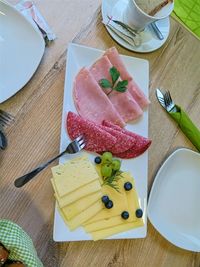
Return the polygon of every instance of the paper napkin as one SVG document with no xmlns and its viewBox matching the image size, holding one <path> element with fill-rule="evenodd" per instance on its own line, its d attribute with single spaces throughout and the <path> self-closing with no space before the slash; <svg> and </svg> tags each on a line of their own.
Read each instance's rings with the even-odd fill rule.
<svg viewBox="0 0 200 267">
<path fill-rule="evenodd" d="M 199 39 L 200 39 L 200 1 L 198 0 L 175 0 L 174 10 L 172 14 L 172 17 L 176 19 Z"/>
<path fill-rule="evenodd" d="M 179 126 L 182 131 L 192 143 L 197 149 L 199 152 L 200 150 L 200 132 L 199 130 L 194 124 L 188 116 L 182 109 L 182 108 L 176 105 L 177 111 L 178 112 L 169 112 L 168 114 L 177 122 Z"/>
<path fill-rule="evenodd" d="M 50 41 L 53 41 L 56 37 L 44 18 L 39 11 L 33 2 L 34 1 L 30 1 L 22 0 L 16 6 L 15 4 L 15 8 L 19 11 L 27 18 L 28 18 L 31 23 L 39 29 L 43 36 L 45 40 L 46 44 Z"/>
<path fill-rule="evenodd" d="M 10 258 L 8 259 L 21 261 L 22 263 L 28 267 L 43 267 L 43 265 L 37 256 L 37 253 L 34 247 L 33 243 L 31 239 L 23 229 L 16 224 L 8 220 L 0 220 L 0 242 L 4 245 L 6 249 L 10 251 L 9 257 Z"/>
</svg>

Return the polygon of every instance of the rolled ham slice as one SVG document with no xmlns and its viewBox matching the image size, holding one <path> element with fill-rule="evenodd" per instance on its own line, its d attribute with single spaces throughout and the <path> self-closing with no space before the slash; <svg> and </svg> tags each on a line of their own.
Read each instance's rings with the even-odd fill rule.
<svg viewBox="0 0 200 267">
<path fill-rule="evenodd" d="M 74 103 L 79 114 L 86 119 L 94 122 L 98 124 L 101 124 L 103 120 L 107 120 L 112 122 L 122 127 L 126 124 L 123 119 L 113 105 L 109 99 L 98 84 L 88 69 L 82 68 L 77 75 L 75 79 L 73 90 Z"/>
<path fill-rule="evenodd" d="M 129 92 L 133 97 L 138 104 L 143 109 L 148 106 L 150 102 L 143 92 L 139 87 L 132 77 L 128 72 L 116 48 L 114 47 L 112 47 L 105 52 L 104 55 L 108 57 L 113 66 L 115 66 L 118 70 L 120 73 L 121 77 L 123 80 L 127 80 L 129 81 L 128 88 Z"/>
<path fill-rule="evenodd" d="M 108 97 L 125 122 L 138 119 L 143 113 L 142 109 L 140 107 L 129 92 L 128 90 L 125 92 L 121 93 L 116 91 L 112 91 L 108 96 Z M 92 75 L 96 80 L 99 83 L 100 80 L 104 78 L 112 82 L 111 75 L 110 77 L 109 71 L 113 66 L 107 56 L 104 56 L 99 59 L 91 66 L 90 71 Z M 112 89 L 110 88 L 108 89 L 102 89 L 102 90 L 106 95 Z"/>
</svg>

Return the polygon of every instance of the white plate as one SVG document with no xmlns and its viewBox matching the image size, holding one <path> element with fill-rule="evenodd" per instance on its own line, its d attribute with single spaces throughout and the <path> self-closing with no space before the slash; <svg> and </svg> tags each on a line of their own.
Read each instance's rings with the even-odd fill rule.
<svg viewBox="0 0 200 267">
<path fill-rule="evenodd" d="M 192 251 L 200 252 L 200 214 L 199 210 L 200 196 L 200 154 L 188 149 L 183 148 L 177 150 L 171 154 L 161 167 L 156 175 L 150 194 L 148 204 L 148 218 L 156 229 L 162 235 L 169 241 L 175 245 L 184 249 Z"/>
<path fill-rule="evenodd" d="M 74 44 L 70 44 L 68 48 L 66 72 L 64 95 L 63 109 L 61 133 L 61 140 L 60 151 L 63 151 L 70 140 L 66 132 L 66 117 L 68 110 L 77 113 L 72 96 L 72 90 L 74 78 L 83 66 L 89 66 L 95 62 L 103 53 L 103 51 Z M 129 170 L 134 176 L 138 193 L 140 198 L 141 206 L 144 212 L 144 216 L 145 226 L 140 228 L 122 233 L 112 236 L 113 239 L 134 238 L 141 238 L 146 236 L 146 213 L 147 191 L 147 178 L 148 156 L 147 150 L 143 155 L 135 159 L 125 160 L 122 161 L 122 170 Z M 121 56 L 124 62 L 131 75 L 132 75 L 136 78 L 136 82 L 140 85 L 146 95 L 148 95 L 149 75 L 149 68 L 148 61 L 126 56 Z M 91 240 L 90 234 L 86 234 L 82 228 L 78 228 L 77 230 L 70 232 L 56 209 L 55 211 L 54 232 L 54 241 L 66 241 Z M 148 135 L 148 112 L 145 111 L 142 119 L 136 123 L 127 125 L 127 129 L 134 131 L 137 133 L 147 137 Z M 64 162 L 73 157 L 74 156 L 66 155 L 65 157 L 61 158 L 60 162 Z M 88 153 L 91 159 L 94 160 L 94 155 Z M 75 154 L 74 157 L 78 157 Z"/>
<path fill-rule="evenodd" d="M 164 38 L 163 40 L 159 40 L 155 34 L 151 27 L 147 27 L 140 35 L 141 35 L 142 42 L 141 46 L 137 47 L 136 46 L 132 46 L 125 41 L 118 37 L 118 35 L 116 34 L 111 30 L 107 27 L 106 28 L 111 36 L 121 45 L 126 48 L 132 51 L 143 53 L 151 52 L 158 49 L 159 48 L 164 44 L 168 37 L 170 28 L 170 22 L 168 16 L 167 18 L 157 21 L 156 23 Z M 102 13 L 103 21 L 106 22 L 108 21 L 107 15 L 112 16 L 113 19 L 121 21 L 124 21 L 124 14 L 123 14 L 128 2 L 128 0 L 102 0 Z"/>
<path fill-rule="evenodd" d="M 43 54 L 45 46 L 43 38 L 38 30 L 36 30 L 28 20 L 18 12 L 15 8 L 8 4 L 0 0 L 0 103 L 6 100 L 13 95 L 25 85 L 30 79 L 36 70 L 39 64 Z"/>
</svg>

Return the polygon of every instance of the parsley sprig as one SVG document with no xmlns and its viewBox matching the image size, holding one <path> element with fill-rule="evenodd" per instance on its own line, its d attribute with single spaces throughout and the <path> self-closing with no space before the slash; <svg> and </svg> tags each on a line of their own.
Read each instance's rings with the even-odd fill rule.
<svg viewBox="0 0 200 267">
<path fill-rule="evenodd" d="M 112 80 L 112 84 L 109 80 L 105 79 L 104 78 L 99 81 L 99 85 L 103 88 L 101 89 L 106 89 L 110 88 L 111 89 L 107 95 L 108 95 L 114 90 L 122 93 L 126 91 L 127 90 L 128 80 L 124 80 L 118 81 L 118 80 L 120 76 L 120 72 L 113 66 L 114 67 L 111 67 L 109 71 Z"/>
</svg>

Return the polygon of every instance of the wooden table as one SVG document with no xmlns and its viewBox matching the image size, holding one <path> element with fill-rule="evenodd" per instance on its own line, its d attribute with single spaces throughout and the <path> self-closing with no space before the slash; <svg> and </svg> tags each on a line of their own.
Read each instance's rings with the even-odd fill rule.
<svg viewBox="0 0 200 267">
<path fill-rule="evenodd" d="M 185 251 L 174 246 L 167 241 L 148 223 L 148 238 L 136 240 L 118 240 L 112 241 L 55 243 L 52 238 L 54 209 L 55 202 L 50 182 L 51 172 L 50 168 L 43 172 L 32 182 L 22 189 L 16 189 L 13 184 L 14 179 L 30 170 L 41 162 L 54 156 L 59 152 L 61 118 L 67 47 L 69 42 L 73 42 L 101 49 L 103 50 L 115 45 L 121 54 L 147 59 L 150 64 L 150 80 L 149 91 L 151 103 L 149 110 L 149 136 L 153 141 L 149 151 L 149 190 L 158 169 L 169 154 L 178 147 L 194 148 L 179 130 L 177 126 L 160 107 L 155 97 L 155 88 L 159 87 L 169 89 L 175 100 L 186 110 L 198 127 L 200 127 L 199 115 L 200 111 L 200 78 L 199 73 L 200 51 L 200 42 L 181 26 L 171 19 L 171 29 L 169 37 L 164 46 L 155 52 L 144 54 L 140 54 L 128 51 L 121 47 L 111 38 L 101 22 L 101 0 L 84 0 L 50 0 L 35 0 L 36 5 L 47 20 L 58 37 L 45 51 L 41 64 L 31 80 L 21 91 L 1 105 L 0 108 L 10 112 L 15 116 L 15 122 L 6 129 L 9 145 L 6 150 L 0 152 L 0 218 L 11 219 L 23 227 L 32 238 L 41 259 L 46 267 L 83 266 L 131 266 L 142 267 L 173 266 L 190 267 L 200 266 L 200 254 Z M 18 1 L 10 0 L 13 4 Z"/>
</svg>

